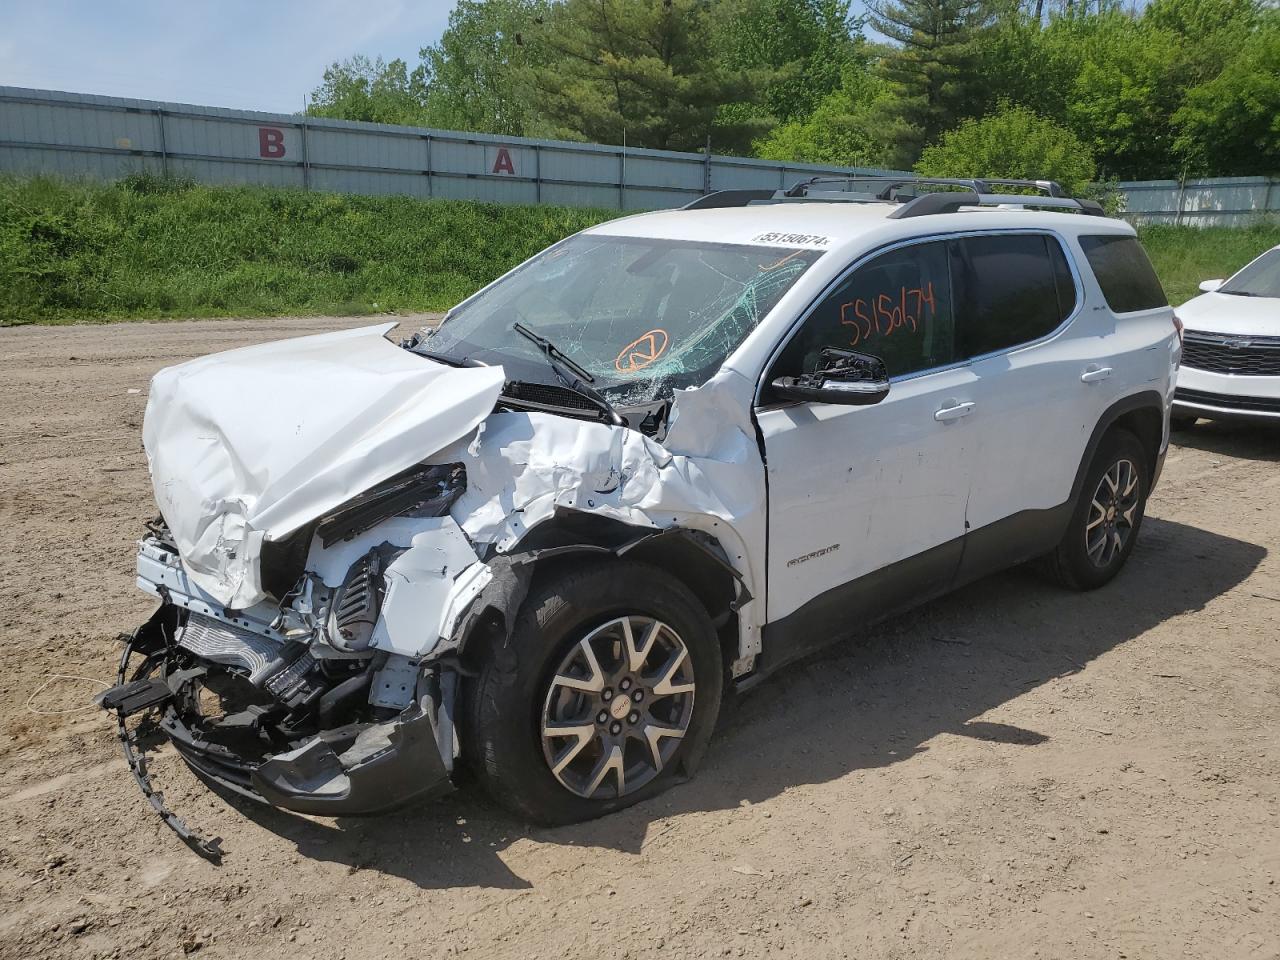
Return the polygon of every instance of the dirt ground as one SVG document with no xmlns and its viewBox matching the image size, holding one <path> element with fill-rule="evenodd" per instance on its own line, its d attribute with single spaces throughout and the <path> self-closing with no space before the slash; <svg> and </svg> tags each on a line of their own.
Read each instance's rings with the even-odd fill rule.
<svg viewBox="0 0 1280 960">
<path fill-rule="evenodd" d="M 152 604 L 133 584 L 133 543 L 153 510 L 139 437 L 149 375 L 163 365 L 217 349 L 363 322 L 348 318 L 0 329 L 0 641 L 5 659 L 0 681 L 0 957 L 404 958 L 466 956 L 488 958 L 776 956 L 780 957 L 1259 958 L 1280 956 L 1280 559 L 1280 431 L 1203 423 L 1173 447 L 1134 556 L 1117 582 L 1088 596 L 1062 592 L 1019 570 L 991 578 L 787 670 L 728 707 L 706 763 L 695 780 L 633 810 L 584 826 L 537 830 L 515 822 L 470 791 L 382 819 L 316 820 L 224 801 L 201 786 L 171 753 L 155 763 L 156 778 L 176 812 L 225 843 L 224 866 L 202 862 L 153 816 L 121 761 L 109 719 L 86 704 L 113 672 L 117 632 L 143 620 Z"/>
</svg>

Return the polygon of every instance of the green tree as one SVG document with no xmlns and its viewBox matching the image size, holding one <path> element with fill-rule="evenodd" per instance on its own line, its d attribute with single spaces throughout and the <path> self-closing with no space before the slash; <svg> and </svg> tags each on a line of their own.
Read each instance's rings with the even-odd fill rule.
<svg viewBox="0 0 1280 960">
<path fill-rule="evenodd" d="M 809 116 L 830 93 L 840 88 L 845 69 L 855 63 L 865 65 L 866 57 L 860 22 L 850 16 L 850 0 L 717 0 L 714 6 L 713 29 L 713 54 L 726 67 L 740 69 L 765 69 L 773 73 L 758 102 L 742 106 L 785 123 Z"/>
<path fill-rule="evenodd" d="M 1072 88 L 1067 109 L 1067 123 L 1090 146 L 1105 175 L 1122 179 L 1171 176 L 1177 173 L 1173 152 L 1174 129 L 1169 121 L 1178 107 L 1185 84 L 1181 54 L 1182 42 L 1176 33 L 1121 13 L 1109 13 L 1080 25 L 1051 26 L 1052 39 L 1072 44 L 1083 61 Z"/>
<path fill-rule="evenodd" d="M 985 82 L 974 91 L 973 107 L 975 115 L 984 115 L 995 110 L 1001 101 L 1005 100 L 1026 106 L 1039 115 L 1065 123 L 1071 94 L 1081 63 L 1080 51 L 1076 42 L 1057 42 L 1058 34 L 1070 29 L 1068 20 L 1047 30 L 1033 15 L 1012 13 L 1003 17 L 994 29 L 985 35 L 978 45 L 973 69 Z"/>
<path fill-rule="evenodd" d="M 968 115 L 982 81 L 974 69 L 979 61 L 976 42 L 992 21 L 992 9 L 985 0 L 873 0 L 868 4 L 870 25 L 894 44 L 885 51 L 878 68 L 892 92 L 879 116 L 883 135 L 893 144 L 890 160 L 896 166 L 908 166 L 917 158 L 922 147 L 962 117 Z"/>
<path fill-rule="evenodd" d="M 349 120 L 395 124 L 418 124 L 424 122 L 425 112 L 423 100 L 425 92 L 419 77 L 410 75 L 406 63 L 398 58 L 388 63 L 381 58 L 371 59 L 361 54 L 328 66 L 323 75 L 323 83 L 313 91 L 306 111 L 309 115 Z"/>
<path fill-rule="evenodd" d="M 841 166 L 888 167 L 892 147 L 881 134 L 878 125 L 878 117 L 888 106 L 888 86 L 882 79 L 857 65 L 847 68 L 842 86 L 824 98 L 809 116 L 780 125 L 755 144 L 756 156 L 781 161 L 821 163 Z"/>
<path fill-rule="evenodd" d="M 1215 78 L 1188 91 L 1183 104 L 1173 118 L 1178 134 L 1174 148 L 1192 173 L 1211 176 L 1236 175 L 1276 175 L 1280 169 L 1280 17 L 1273 16 L 1270 23 L 1247 38 L 1237 53 Z"/>
<path fill-rule="evenodd" d="M 537 100 L 527 82 L 527 71 L 544 62 L 544 49 L 536 42 L 549 6 L 548 0 L 458 0 L 439 43 L 420 50 L 421 64 L 417 72 L 426 91 L 426 112 L 430 125 L 451 129 L 514 135 L 538 135 L 543 129 Z"/>
<path fill-rule="evenodd" d="M 1078 193 L 1088 190 L 1097 170 L 1089 148 L 1072 132 L 1024 107 L 1006 104 L 998 111 L 980 119 L 966 119 L 924 150 L 914 169 L 921 175 L 947 177 L 1008 177 L 1018 179 L 1056 179 L 1070 192 Z"/>
<path fill-rule="evenodd" d="M 744 150 L 769 122 L 734 112 L 716 122 L 723 106 L 751 102 L 771 78 L 764 69 L 735 69 L 722 66 L 712 55 L 711 30 L 714 7 L 710 0 L 565 0 L 550 7 L 538 39 L 548 59 L 529 71 L 531 86 L 554 135 L 570 139 L 612 143 L 626 142 L 641 147 L 695 151 L 715 129 L 717 149 L 730 152 Z"/>
</svg>

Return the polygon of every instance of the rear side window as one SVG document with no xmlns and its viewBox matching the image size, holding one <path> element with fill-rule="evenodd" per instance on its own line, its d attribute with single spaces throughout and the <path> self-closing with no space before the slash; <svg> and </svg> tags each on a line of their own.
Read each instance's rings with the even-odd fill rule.
<svg viewBox="0 0 1280 960">
<path fill-rule="evenodd" d="M 1135 237 L 1104 235 L 1100 236 L 1079 236 L 1079 242 L 1098 281 L 1108 305 L 1114 313 L 1123 313 L 1168 306 L 1168 300 L 1148 257 Z"/>
<path fill-rule="evenodd" d="M 1060 244 L 1055 238 L 1041 234 L 1007 234 L 959 238 L 950 243 L 955 302 L 961 305 L 956 321 L 957 359 L 965 359 L 999 351 L 1042 338 L 1057 329 L 1075 308 L 1076 291 L 1071 272 Z"/>
</svg>

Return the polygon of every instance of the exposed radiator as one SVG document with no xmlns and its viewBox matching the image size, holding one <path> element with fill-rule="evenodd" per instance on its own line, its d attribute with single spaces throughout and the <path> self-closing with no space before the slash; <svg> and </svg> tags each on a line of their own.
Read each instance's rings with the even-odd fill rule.
<svg viewBox="0 0 1280 960">
<path fill-rule="evenodd" d="M 260 635 L 191 611 L 180 636 L 179 646 L 205 659 L 243 669 L 248 672 L 251 681 L 256 681 L 280 653 L 280 645 Z"/>
</svg>

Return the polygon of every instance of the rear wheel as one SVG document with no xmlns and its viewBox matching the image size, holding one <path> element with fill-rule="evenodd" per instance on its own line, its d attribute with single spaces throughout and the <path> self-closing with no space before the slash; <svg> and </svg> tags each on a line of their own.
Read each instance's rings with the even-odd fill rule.
<svg viewBox="0 0 1280 960">
<path fill-rule="evenodd" d="M 486 657 L 478 676 L 468 684 L 464 751 L 482 784 L 495 799 L 522 817 L 545 823 L 567 823 L 593 818 L 630 805 L 668 788 L 684 765 L 698 758 L 709 739 L 719 707 L 723 672 L 716 634 L 704 608 L 682 583 L 659 569 L 641 563 L 619 562 L 558 571 L 528 596 L 506 646 Z"/>
<path fill-rule="evenodd" d="M 1091 464 L 1067 530 L 1058 547 L 1044 559 L 1044 567 L 1053 579 L 1065 586 L 1080 590 L 1096 589 L 1115 577 L 1132 552 L 1143 518 L 1150 485 L 1146 451 L 1135 435 L 1125 429 L 1114 429 L 1105 436 Z"/>
</svg>

